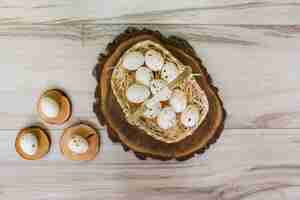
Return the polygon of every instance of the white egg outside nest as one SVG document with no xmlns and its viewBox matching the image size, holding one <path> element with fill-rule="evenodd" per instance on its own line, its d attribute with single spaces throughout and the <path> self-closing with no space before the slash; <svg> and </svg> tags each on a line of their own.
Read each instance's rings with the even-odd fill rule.
<svg viewBox="0 0 300 200">
<path fill-rule="evenodd" d="M 87 152 L 89 147 L 88 141 L 84 138 L 81 136 L 77 135 L 72 137 L 68 144 L 68 148 L 74 153 L 78 154 L 82 154 Z"/>
<path fill-rule="evenodd" d="M 58 102 L 53 99 L 49 97 L 42 97 L 40 103 L 41 111 L 46 117 L 50 118 L 54 118 L 58 116 L 60 112 L 60 107 Z"/>
<path fill-rule="evenodd" d="M 23 135 L 22 135 L 20 139 L 20 146 L 23 152 L 28 155 L 35 155 L 38 149 L 38 140 L 35 134 L 31 133 L 27 133 Z"/>
</svg>

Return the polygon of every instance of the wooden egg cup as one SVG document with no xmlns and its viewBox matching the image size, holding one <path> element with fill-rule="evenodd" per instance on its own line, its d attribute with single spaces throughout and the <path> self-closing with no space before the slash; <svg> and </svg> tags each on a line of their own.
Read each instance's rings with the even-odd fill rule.
<svg viewBox="0 0 300 200">
<path fill-rule="evenodd" d="M 63 91 L 56 89 L 51 89 L 53 90 L 49 90 L 42 94 L 38 101 L 37 106 L 38 113 L 39 115 L 43 120 L 44 121 L 50 124 L 60 125 L 68 121 L 71 116 L 72 108 L 71 101 Z M 41 104 L 41 99 L 46 96 L 49 97 L 55 100 L 60 106 L 60 111 L 57 117 L 53 118 L 50 118 L 48 117 L 42 112 L 40 104 Z"/>
<path fill-rule="evenodd" d="M 51 143 L 49 135 L 44 130 L 39 127 L 29 127 L 27 128 L 21 129 L 17 136 L 15 143 L 15 147 L 16 151 L 23 159 L 28 160 L 37 160 L 41 158 L 49 152 Z M 38 148 L 36 154 L 32 155 L 29 155 L 22 151 L 22 149 L 20 146 L 20 140 L 23 135 L 29 132 L 33 134 L 37 137 L 38 143 Z"/>
<path fill-rule="evenodd" d="M 90 126 L 85 124 L 80 123 L 72 126 L 64 130 L 60 140 L 60 148 L 63 155 L 67 158 L 71 160 L 83 161 L 96 159 L 95 158 L 99 150 L 100 140 L 100 138 L 96 130 Z M 86 139 L 89 145 L 89 148 L 87 152 L 82 154 L 76 154 L 71 151 L 68 146 L 68 143 L 72 137 L 72 136 L 77 135 L 81 136 Z"/>
<path fill-rule="evenodd" d="M 212 84 L 212 80 L 207 71 L 193 49 L 188 42 L 175 36 L 165 37 L 160 32 L 147 29 L 128 28 L 106 47 L 106 54 L 100 54 L 97 64 L 94 69 L 93 74 L 96 79 L 98 84 L 95 93 L 94 111 L 102 125 L 106 125 L 110 139 L 114 142 L 121 143 L 125 151 L 132 150 L 138 158 L 143 160 L 149 157 L 161 160 L 166 160 L 175 159 L 181 161 L 186 160 L 194 156 L 194 154 L 202 154 L 211 144 L 215 143 L 223 130 L 226 116 L 226 113 L 221 100 L 218 95 L 218 89 Z M 206 94 L 209 102 L 209 112 L 204 122 L 197 129 L 193 134 L 178 142 L 169 144 L 163 142 L 155 139 L 147 134 L 142 130 L 129 124 L 126 120 L 124 114 L 113 93 L 110 82 L 113 70 L 111 69 L 118 61 L 124 52 L 133 45 L 144 40 L 150 40 L 160 44 L 169 51 L 185 65 L 191 66 L 194 73 L 202 75 L 194 78 Z"/>
</svg>

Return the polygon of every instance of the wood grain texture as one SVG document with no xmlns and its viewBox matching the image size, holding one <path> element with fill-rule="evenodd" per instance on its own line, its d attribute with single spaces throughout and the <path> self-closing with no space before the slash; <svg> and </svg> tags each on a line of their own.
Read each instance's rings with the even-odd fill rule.
<svg viewBox="0 0 300 200">
<path fill-rule="evenodd" d="M 267 198 L 277 200 L 295 200 L 299 199 L 300 175 L 299 170 L 300 162 L 298 158 L 300 151 L 298 130 L 227 130 L 214 146 L 201 157 L 196 157 L 183 163 L 173 161 L 163 162 L 153 160 L 139 161 L 130 153 L 124 153 L 120 146 L 111 143 L 101 128 L 102 146 L 96 160 L 89 162 L 77 162 L 66 160 L 59 152 L 59 141 L 62 131 L 51 131 L 52 145 L 51 151 L 44 159 L 37 161 L 24 161 L 19 158 L 14 151 L 14 140 L 18 130 L 0 131 L 0 163 L 1 167 L 0 194 L 0 199 L 28 199 L 37 200 L 44 199 L 69 200 L 90 199 L 139 199 L 147 195 L 147 199 L 173 199 L 177 198 L 192 199 L 218 200 L 253 199 L 258 200 Z"/>
<path fill-rule="evenodd" d="M 0 122 L 0 199 L 12 200 L 21 199 L 43 200 L 116 199 L 150 199 L 257 200 L 300 200 L 299 146 L 300 116 L 300 61 L 299 57 L 300 43 L 300 0 L 294 0 L 167 0 L 163 1 L 121 0 L 85 0 L 49 0 L 45 1 L 33 0 L 22 1 L 14 0 L 0 0 L 0 69 Z M 93 94 L 96 84 L 91 74 L 99 53 L 104 51 L 104 47 L 117 35 L 127 28 L 128 24 L 159 30 L 166 35 L 177 35 L 188 40 L 194 47 L 218 86 L 228 114 L 225 132 L 215 145 L 201 157 L 196 157 L 184 163 L 179 163 L 174 161 L 162 162 L 151 160 L 139 161 L 130 153 L 124 153 L 120 146 L 110 142 L 102 128 L 102 145 L 100 153 L 94 162 L 74 162 L 65 160 L 59 153 L 59 138 L 63 128 L 81 120 L 88 120 L 97 124 L 95 116 L 92 112 Z M 64 88 L 74 103 L 74 114 L 71 120 L 63 126 L 49 126 L 53 144 L 51 151 L 43 160 L 31 162 L 21 160 L 14 151 L 14 140 L 19 129 L 28 125 L 42 124 L 35 111 L 35 104 L 42 91 L 52 87 Z"/>
<path fill-rule="evenodd" d="M 159 30 L 166 35 L 177 35 L 188 40 L 192 45 L 215 81 L 215 84 L 219 89 L 229 115 L 226 124 L 226 128 L 300 128 L 300 72 L 299 68 L 300 62 L 299 58 L 300 26 L 296 25 L 210 25 L 184 25 L 180 26 L 174 25 L 140 25 L 137 27 L 146 27 Z M 37 120 L 35 109 L 35 104 L 39 95 L 47 88 L 58 87 L 64 88 L 74 102 L 74 114 L 72 120 L 86 119 L 96 123 L 96 119 L 92 111 L 93 95 L 96 83 L 91 74 L 93 68 L 97 61 L 98 54 L 104 51 L 104 47 L 117 35 L 125 29 L 128 25 L 86 25 L 83 30 L 80 26 L 56 25 L 8 25 L 0 27 L 0 41 L 2 49 L 0 66 L 6 70 L 0 75 L 1 79 L 0 97 L 2 104 L 0 104 L 0 117 L 2 129 L 20 128 Z"/>
<path fill-rule="evenodd" d="M 24 1 L 12 0 L 7 1 L 0 1 L 0 23 L 55 23 L 122 23 L 171 24 L 272 24 L 299 24 L 300 20 L 299 12 L 300 10 L 300 0 L 238 0 L 204 0 L 200 1 L 196 0 L 167 0 L 163 1 L 157 0 L 148 1 L 138 0 L 131 0 L 129 4 L 127 0 L 88 0 L 84 1 L 76 0 L 49 0 L 45 1 L 31 0 Z"/>
</svg>

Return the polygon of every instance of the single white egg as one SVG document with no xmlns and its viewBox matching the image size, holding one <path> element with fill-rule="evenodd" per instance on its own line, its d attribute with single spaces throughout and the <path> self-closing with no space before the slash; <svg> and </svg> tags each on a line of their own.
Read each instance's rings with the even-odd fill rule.
<svg viewBox="0 0 300 200">
<path fill-rule="evenodd" d="M 182 112 L 181 117 L 181 123 L 185 126 L 190 128 L 195 126 L 199 120 L 200 114 L 199 108 L 195 105 L 188 105 L 184 111 Z"/>
<path fill-rule="evenodd" d="M 162 79 L 168 82 L 168 83 L 176 79 L 178 75 L 178 70 L 175 64 L 170 62 L 168 62 L 164 64 L 161 71 L 161 75 L 160 73 Z"/>
<path fill-rule="evenodd" d="M 161 92 L 158 93 L 158 94 L 160 101 L 165 101 L 169 100 L 172 94 L 172 92 L 168 87 L 164 87 L 166 88 L 163 88 Z"/>
<path fill-rule="evenodd" d="M 160 71 L 164 63 L 164 59 L 162 55 L 158 51 L 152 50 L 148 50 L 145 55 L 145 62 L 148 67 L 153 71 Z"/>
<path fill-rule="evenodd" d="M 35 134 L 29 133 L 25 133 L 27 134 L 22 135 L 20 139 L 20 146 L 23 152 L 28 155 L 32 155 L 36 154 L 36 153 L 38 149 L 38 140 Z"/>
<path fill-rule="evenodd" d="M 135 76 L 136 81 L 141 83 L 147 86 L 149 86 L 151 81 L 154 77 L 153 73 L 149 68 L 145 67 L 141 67 L 136 71 Z"/>
<path fill-rule="evenodd" d="M 145 105 L 146 109 L 144 112 L 144 116 L 147 118 L 153 119 L 154 118 L 158 116 L 161 110 L 161 105 L 159 102 L 153 105 L 147 105 L 147 104 Z"/>
<path fill-rule="evenodd" d="M 136 70 L 144 64 L 145 60 L 145 59 L 144 55 L 140 52 L 136 51 L 137 52 L 131 52 L 126 54 L 123 58 L 123 67 L 126 69 L 131 71 Z"/>
<path fill-rule="evenodd" d="M 162 110 L 159 114 L 157 120 L 158 126 L 163 129 L 168 129 L 173 127 L 176 126 L 176 114 L 174 110 L 170 107 L 166 107 L 162 109 Z"/>
<path fill-rule="evenodd" d="M 68 144 L 68 148 L 74 153 L 78 154 L 82 154 L 87 152 L 89 147 L 88 141 L 86 139 L 79 135 L 77 135 L 72 137 Z"/>
<path fill-rule="evenodd" d="M 171 98 L 170 98 L 169 102 L 171 106 L 177 114 L 178 113 L 183 112 L 185 109 L 187 105 L 187 99 L 186 95 L 182 90 L 176 89 L 175 89 L 172 94 Z"/>
<path fill-rule="evenodd" d="M 148 87 L 144 85 L 140 84 L 132 84 L 127 90 L 126 95 L 128 100 L 133 103 L 141 103 L 145 101 L 150 95 L 150 92 Z"/>
<path fill-rule="evenodd" d="M 171 97 L 172 91 L 168 88 L 167 83 L 166 81 L 159 79 L 155 79 L 150 82 L 150 89 L 153 95 L 157 95 L 160 101 L 166 101 Z"/>
<path fill-rule="evenodd" d="M 42 97 L 40 103 L 41 112 L 49 118 L 54 118 L 58 116 L 60 111 L 60 107 L 58 103 L 53 99 L 49 97 Z"/>
<path fill-rule="evenodd" d="M 167 87 L 167 82 L 163 80 L 159 79 L 154 79 L 156 80 L 152 80 L 150 84 L 150 89 L 151 91 L 154 95 L 161 91 L 163 88 Z"/>
</svg>

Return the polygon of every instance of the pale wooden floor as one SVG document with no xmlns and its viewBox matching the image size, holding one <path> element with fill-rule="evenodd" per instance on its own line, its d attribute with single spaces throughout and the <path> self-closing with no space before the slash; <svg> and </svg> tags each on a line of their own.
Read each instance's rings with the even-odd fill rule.
<svg viewBox="0 0 300 200">
<path fill-rule="evenodd" d="M 272 0 L 265 1 L 255 0 L 186 0 L 116 1 L 105 0 L 99 1 L 59 0 L 36 1 L 0 0 L 0 135 L 0 199 L 11 200 L 23 199 L 38 200 L 144 199 L 149 199 L 242 200 L 300 200 L 300 13 L 300 0 Z M 88 120 L 98 124 L 92 110 L 93 94 L 96 83 L 90 74 L 96 62 L 98 53 L 103 51 L 107 43 L 126 28 L 129 24 L 139 27 L 146 27 L 159 30 L 167 35 L 174 34 L 187 39 L 193 46 L 204 63 L 219 89 L 229 115 L 224 133 L 216 145 L 204 154 L 183 163 L 173 161 L 165 162 L 151 160 L 139 161 L 130 153 L 125 153 L 119 145 L 113 144 L 108 140 L 103 127 L 99 127 L 103 138 L 101 151 L 96 160 L 91 162 L 73 162 L 65 160 L 59 153 L 58 142 L 63 126 L 49 126 L 53 144 L 51 151 L 43 160 L 31 162 L 21 160 L 14 151 L 14 140 L 18 130 L 25 126 L 42 122 L 37 117 L 35 110 L 35 102 L 44 89 L 58 87 L 65 89 L 74 102 L 74 116 L 66 126 L 79 120 Z"/>
</svg>

